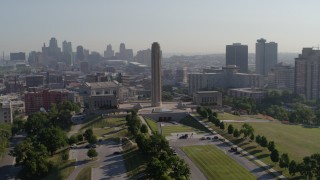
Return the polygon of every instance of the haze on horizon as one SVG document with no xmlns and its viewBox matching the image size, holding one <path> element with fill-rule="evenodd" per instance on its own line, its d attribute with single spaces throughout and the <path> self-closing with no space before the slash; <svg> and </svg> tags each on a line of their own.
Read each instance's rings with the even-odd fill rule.
<svg viewBox="0 0 320 180">
<path fill-rule="evenodd" d="M 225 53 L 225 45 L 239 42 L 249 46 L 249 52 L 254 52 L 256 39 L 262 38 L 278 43 L 278 52 L 300 52 L 303 47 L 317 46 L 320 42 L 318 34 L 320 30 L 320 26 L 318 22 L 320 15 L 320 1 L 312 0 L 307 2 L 295 0 L 286 0 L 278 1 L 274 0 L 264 1 L 249 0 L 241 1 L 234 0 L 230 1 L 206 0 L 199 1 L 189 0 L 170 0 L 156 1 L 144 0 L 130 1 L 118 0 L 102 1 L 70 0 L 40 1 L 30 0 L 26 1 L 10 0 L 2 0 L 0 8 L 0 51 L 6 53 L 23 51 L 28 52 L 33 50 L 40 51 L 43 43 L 48 44 L 51 37 L 55 37 L 58 41 L 60 47 L 63 40 L 71 41 L 74 51 L 77 45 L 82 45 L 87 49 L 102 53 L 105 49 L 107 44 L 112 44 L 113 48 L 118 51 L 120 42 L 124 42 L 127 48 L 131 48 L 135 51 L 150 48 L 152 42 L 156 41 L 160 43 L 162 50 L 166 53 L 194 54 L 199 53 Z"/>
</svg>

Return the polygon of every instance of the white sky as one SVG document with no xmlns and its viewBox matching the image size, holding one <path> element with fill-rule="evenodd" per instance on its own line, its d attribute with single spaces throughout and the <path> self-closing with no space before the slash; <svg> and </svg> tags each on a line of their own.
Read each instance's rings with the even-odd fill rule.
<svg viewBox="0 0 320 180">
<path fill-rule="evenodd" d="M 135 51 L 150 48 L 153 41 L 159 42 L 164 53 L 225 53 L 225 45 L 240 42 L 249 46 L 249 52 L 254 52 L 256 40 L 262 37 L 270 41 L 278 42 L 278 52 L 301 52 L 303 47 L 317 46 L 320 42 L 320 0 L 303 1 L 299 0 L 270 0 L 266 1 L 252 0 L 120 0 L 56 0 L 52 1 L 46 0 L 1 0 L 0 7 L 0 51 L 6 53 L 23 51 L 27 52 L 34 50 L 40 51 L 43 43 L 48 44 L 51 37 L 56 37 L 60 47 L 63 40 L 71 41 L 75 51 L 77 45 L 82 45 L 87 49 L 93 50 L 102 53 L 108 44 L 112 44 L 114 49 L 118 51 L 120 42 L 125 42 L 127 48 L 131 48 Z"/>
</svg>

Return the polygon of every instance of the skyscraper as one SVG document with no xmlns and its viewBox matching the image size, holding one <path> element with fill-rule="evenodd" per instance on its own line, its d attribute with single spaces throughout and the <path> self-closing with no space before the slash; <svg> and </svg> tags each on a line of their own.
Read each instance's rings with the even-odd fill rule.
<svg viewBox="0 0 320 180">
<path fill-rule="evenodd" d="M 151 105 L 153 107 L 161 107 L 162 102 L 161 101 L 162 96 L 161 91 L 162 93 L 161 78 L 161 52 L 159 43 L 155 42 L 152 44 L 151 53 L 152 51 L 151 58 L 151 79 L 152 83 L 151 102 L 152 100 Z"/>
<path fill-rule="evenodd" d="M 257 74 L 261 74 L 265 76 L 267 76 L 269 71 L 277 64 L 277 43 L 273 42 L 266 43 L 266 40 L 262 38 L 258 40 L 257 39 L 256 48 L 256 66 L 255 64 Z"/>
<path fill-rule="evenodd" d="M 320 99 L 320 76 L 319 78 L 320 70 L 320 50 L 315 50 L 311 48 L 303 48 L 302 53 L 296 58 L 295 59 L 295 72 L 294 89 L 295 93 L 300 94 L 304 94 L 307 100 L 313 100 Z"/>
<path fill-rule="evenodd" d="M 227 45 L 226 48 L 226 66 L 231 65 L 235 65 L 239 67 L 240 68 L 239 72 L 242 73 L 247 73 L 248 71 L 248 46 L 246 45 L 241 45 L 241 43 L 233 43 L 233 45 Z"/>
<path fill-rule="evenodd" d="M 83 61 L 84 59 L 84 51 L 83 46 L 77 46 L 76 57 L 77 61 Z"/>
<path fill-rule="evenodd" d="M 105 58 L 109 58 L 114 56 L 114 51 L 112 50 L 112 46 L 113 45 L 109 44 L 104 52 L 104 56 Z"/>
</svg>

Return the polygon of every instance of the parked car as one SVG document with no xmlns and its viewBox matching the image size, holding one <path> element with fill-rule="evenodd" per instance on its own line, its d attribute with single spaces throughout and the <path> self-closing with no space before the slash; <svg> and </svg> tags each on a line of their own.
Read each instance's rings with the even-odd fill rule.
<svg viewBox="0 0 320 180">
<path fill-rule="evenodd" d="M 218 136 L 215 136 L 212 138 L 217 139 L 218 139 Z"/>
<path fill-rule="evenodd" d="M 211 140 L 211 138 L 210 137 L 206 137 L 207 140 Z"/>
<path fill-rule="evenodd" d="M 207 138 L 205 137 L 201 137 L 200 140 L 205 140 Z"/>
<path fill-rule="evenodd" d="M 72 149 L 76 148 L 78 146 L 75 144 L 73 144 L 69 147 Z"/>
</svg>

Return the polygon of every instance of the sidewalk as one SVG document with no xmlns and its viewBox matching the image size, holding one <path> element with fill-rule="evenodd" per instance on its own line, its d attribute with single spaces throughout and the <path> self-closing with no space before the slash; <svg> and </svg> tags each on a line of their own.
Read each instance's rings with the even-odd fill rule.
<svg viewBox="0 0 320 180">
<path fill-rule="evenodd" d="M 270 165 L 268 165 L 258 159 L 254 156 L 250 154 L 246 151 L 229 141 L 230 140 L 225 139 L 225 143 L 226 143 L 230 146 L 236 146 L 239 151 L 241 154 L 246 156 L 247 158 L 261 167 L 262 167 L 267 171 L 268 171 L 276 177 L 274 178 L 281 179 L 288 179 L 280 173 L 275 170 L 272 168 L 270 168 Z M 210 128 L 209 128 L 208 124 L 200 120 L 195 116 L 192 114 L 189 115 L 193 117 L 193 118 L 199 122 L 205 127 L 212 133 L 214 134 L 218 134 L 217 132 Z M 222 137 L 224 137 L 220 135 L 220 134 L 218 135 Z"/>
</svg>

